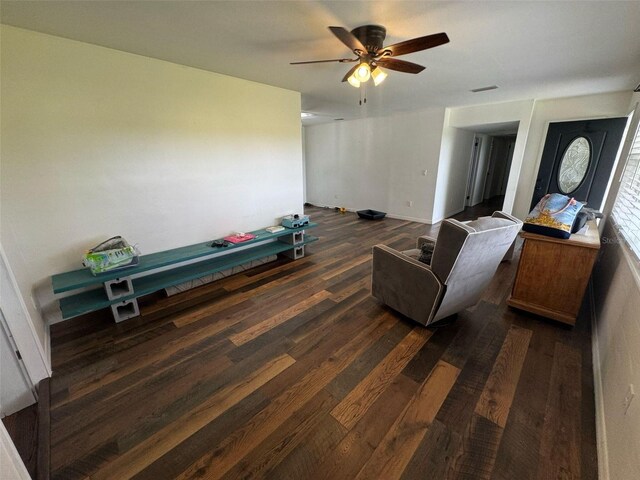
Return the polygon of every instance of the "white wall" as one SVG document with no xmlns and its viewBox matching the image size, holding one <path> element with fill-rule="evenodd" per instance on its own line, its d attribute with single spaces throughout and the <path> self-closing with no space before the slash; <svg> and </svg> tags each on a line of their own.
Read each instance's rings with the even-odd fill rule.
<svg viewBox="0 0 640 480">
<path fill-rule="evenodd" d="M 594 308 L 593 329 L 593 359 L 598 441 L 598 455 L 600 479 L 633 480 L 640 476 L 640 458 L 637 454 L 640 448 L 640 314 L 640 265 L 622 242 L 610 221 L 606 220 L 601 228 L 602 247 L 600 256 L 593 273 Z M 604 210 L 607 218 L 612 208 L 633 136 L 640 122 L 640 93 L 633 95 L 628 111 L 636 110 L 629 132 Z M 635 397 L 625 415 L 623 404 L 630 383 L 635 386 Z"/>
<path fill-rule="evenodd" d="M 601 378 L 601 396 L 597 405 L 602 424 L 599 457 L 603 456 L 606 449 L 608 478 L 618 480 L 636 480 L 640 474 L 640 398 L 640 314 L 640 277 L 630 264 L 630 258 L 623 252 L 616 234 L 608 221 L 603 234 L 603 251 L 594 273 L 595 315 L 597 342 L 594 369 L 600 370 L 594 378 Z M 622 405 L 630 383 L 634 385 L 636 397 L 625 415 Z"/>
<path fill-rule="evenodd" d="M 79 267 L 82 251 L 113 235 L 120 234 L 147 253 L 203 241 L 235 231 L 246 231 L 273 224 L 278 217 L 303 208 L 300 109 L 300 93 L 294 92 L 122 52 L 5 26 L 1 32 L 2 85 L 1 150 L 1 241 L 42 343 L 46 343 L 46 329 L 30 297 L 33 285 L 47 279 L 51 274 Z"/>
<path fill-rule="evenodd" d="M 307 201 L 315 205 L 332 206 L 341 206 L 356 210 L 370 208 L 386 212 L 391 216 L 430 223 L 433 204 L 443 123 L 444 109 L 438 108 L 411 113 L 309 126 L 305 127 L 306 157 L 306 187 Z M 408 201 L 414 202 L 412 208 L 407 205 Z M 427 176 L 422 174 L 427 169 Z"/>
<path fill-rule="evenodd" d="M 438 169 L 437 183 L 435 193 L 433 214 L 432 218 L 434 223 L 464 210 L 467 182 L 475 132 L 447 126 L 447 116 L 445 116 L 445 125 L 443 130 Z"/>
<path fill-rule="evenodd" d="M 469 135 L 478 126 L 518 122 L 518 129 L 505 194 L 503 209 L 523 219 L 528 212 L 549 121 L 567 121 L 577 119 L 624 116 L 631 92 L 616 92 L 605 94 L 545 100 L 526 100 L 473 106 L 431 110 L 305 127 L 306 136 L 307 198 L 309 202 L 321 205 L 380 209 L 399 217 L 435 223 L 462 209 L 471 149 Z M 430 172 L 426 181 L 414 176 L 425 168 Z M 414 200 L 414 208 L 406 206 L 407 200 Z"/>
</svg>

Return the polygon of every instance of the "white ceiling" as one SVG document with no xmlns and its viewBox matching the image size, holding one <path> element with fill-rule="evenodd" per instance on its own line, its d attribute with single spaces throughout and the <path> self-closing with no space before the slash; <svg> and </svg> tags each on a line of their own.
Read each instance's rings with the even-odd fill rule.
<svg viewBox="0 0 640 480">
<path fill-rule="evenodd" d="M 640 1 L 506 1 L 292 1 L 32 1 L 2 0 L 0 14 L 3 23 L 303 92 L 302 108 L 319 116 L 304 123 L 356 118 L 441 106 L 455 106 L 534 98 L 548 98 L 633 89 L 640 81 Z M 418 76 L 391 71 L 383 85 L 367 88 L 368 103 L 360 108 L 358 90 L 340 81 L 351 65 L 338 63 L 290 66 L 288 62 L 348 57 L 351 52 L 332 35 L 326 26 L 335 25 L 350 29 L 373 22 L 387 27 L 387 44 L 444 31 L 452 39 L 449 44 L 401 58 L 427 66 Z M 498 90 L 470 94 L 469 89 L 498 84 Z"/>
</svg>

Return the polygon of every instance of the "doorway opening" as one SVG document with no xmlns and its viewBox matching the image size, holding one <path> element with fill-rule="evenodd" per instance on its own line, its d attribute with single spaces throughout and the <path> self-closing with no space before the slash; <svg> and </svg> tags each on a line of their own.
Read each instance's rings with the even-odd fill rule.
<svg viewBox="0 0 640 480">
<path fill-rule="evenodd" d="M 469 128 L 474 134 L 473 144 L 470 157 L 464 210 L 462 216 L 472 218 L 489 215 L 495 211 L 502 209 L 508 182 L 518 130 L 519 122 L 509 122 L 505 123 L 482 125 Z"/>
</svg>

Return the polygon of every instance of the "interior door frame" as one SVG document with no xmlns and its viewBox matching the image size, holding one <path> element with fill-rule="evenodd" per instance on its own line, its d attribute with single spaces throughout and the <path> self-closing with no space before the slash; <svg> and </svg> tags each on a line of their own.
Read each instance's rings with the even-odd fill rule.
<svg viewBox="0 0 640 480">
<path fill-rule="evenodd" d="M 515 137 L 507 143 L 507 163 L 505 169 L 503 180 L 500 189 L 500 195 L 505 196 L 508 182 L 508 180 L 512 164 L 515 147 Z"/>
<path fill-rule="evenodd" d="M 640 127 L 640 102 L 637 102 L 630 110 L 628 114 L 628 121 L 618 153 L 613 169 L 613 174 L 605 194 L 602 211 L 604 215 L 604 220 L 599 223 L 600 232 L 602 233 L 606 221 L 611 213 L 617 196 L 619 191 L 627 159 L 633 143 L 633 135 Z"/>
<path fill-rule="evenodd" d="M 8 399 L 6 395 L 0 395 L 5 398 L 0 403 L 0 417 L 12 414 L 36 402 L 37 400 L 37 392 L 30 378 L 23 360 L 18 354 L 19 349 L 9 329 L 3 310 L 0 306 L 0 341 L 5 340 L 9 348 L 9 352 L 2 352 L 3 361 L 2 370 L 6 372 L 6 368 L 13 366 L 14 368 L 10 370 L 11 374 L 16 382 L 21 380 L 21 384 L 15 385 L 12 396 Z M 6 365 L 8 359 L 11 365 Z M 7 381 L 3 378 L 3 384 Z"/>
<path fill-rule="evenodd" d="M 473 206 L 473 196 L 475 189 L 477 178 L 480 154 L 482 147 L 482 137 L 475 134 L 473 142 L 468 174 L 467 183 L 465 194 L 464 207 Z"/>
<path fill-rule="evenodd" d="M 52 372 L 43 348 L 35 331 L 28 311 L 14 275 L 10 267 L 2 245 L 0 243 L 0 290 L 2 294 L 2 308 L 10 334 L 15 341 L 25 365 L 31 385 L 37 392 L 37 386 L 40 380 L 51 376 Z"/>
</svg>

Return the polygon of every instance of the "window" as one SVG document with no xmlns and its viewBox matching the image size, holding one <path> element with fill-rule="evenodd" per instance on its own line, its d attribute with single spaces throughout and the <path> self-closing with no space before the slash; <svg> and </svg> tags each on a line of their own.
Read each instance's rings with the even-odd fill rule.
<svg viewBox="0 0 640 480">
<path fill-rule="evenodd" d="M 617 197 L 613 207 L 613 216 L 616 224 L 621 234 L 637 257 L 640 258 L 640 125 L 636 131 L 629 152 L 622 176 Z"/>
</svg>

